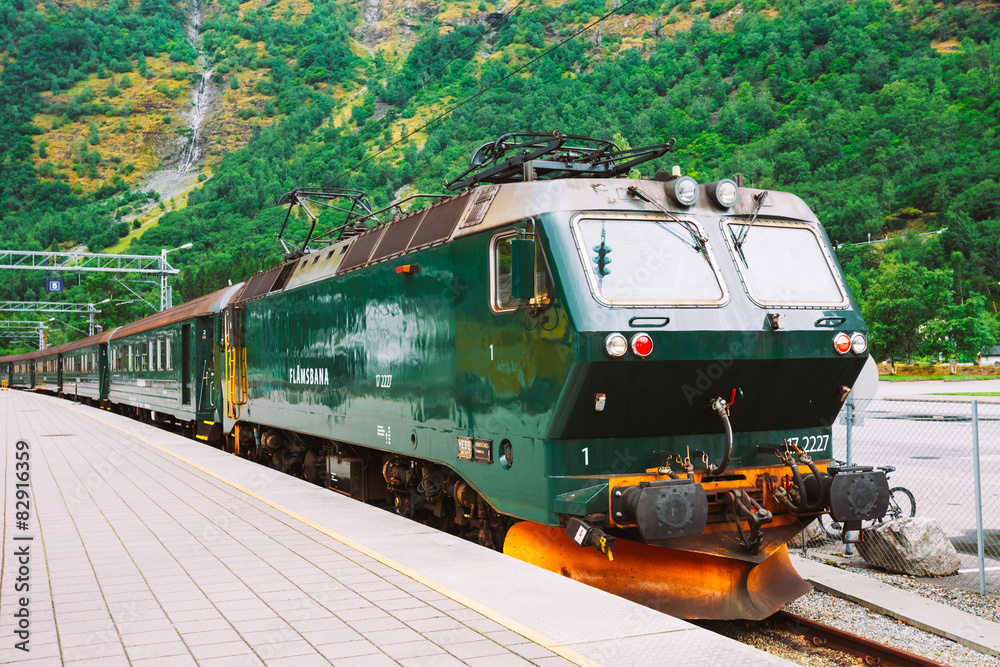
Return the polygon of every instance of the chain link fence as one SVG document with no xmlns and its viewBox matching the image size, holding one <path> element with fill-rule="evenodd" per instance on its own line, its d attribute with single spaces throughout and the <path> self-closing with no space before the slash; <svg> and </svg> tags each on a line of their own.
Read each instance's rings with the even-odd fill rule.
<svg viewBox="0 0 1000 667">
<path fill-rule="evenodd" d="M 849 400 L 833 428 L 833 457 L 856 465 L 893 467 L 888 473 L 891 494 L 889 511 L 881 522 L 865 522 L 863 542 L 844 544 L 842 528 L 826 515 L 811 524 L 807 533 L 807 552 L 822 554 L 854 554 L 881 570 L 912 575 L 944 577 L 939 583 L 983 593 L 1000 593 L 1000 465 L 1000 404 L 962 395 L 929 402 L 926 397 L 891 399 Z M 859 532 L 850 532 L 848 540 L 859 540 Z"/>
</svg>

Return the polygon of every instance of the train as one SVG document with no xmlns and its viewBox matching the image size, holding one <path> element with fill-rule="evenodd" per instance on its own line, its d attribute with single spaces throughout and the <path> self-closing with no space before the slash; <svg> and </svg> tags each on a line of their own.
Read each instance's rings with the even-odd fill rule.
<svg viewBox="0 0 1000 667">
<path fill-rule="evenodd" d="M 66 345 L 0 359 L 0 371 L 11 387 L 49 392 L 183 431 L 201 441 L 586 583 L 684 618 L 761 619 L 810 589 L 792 568 L 786 543 L 819 514 L 830 513 L 849 531 L 886 512 L 889 487 L 881 470 L 835 464 L 830 430 L 868 357 L 866 326 L 819 219 L 795 194 L 745 186 L 738 177 L 701 184 L 675 167 L 644 178 L 635 170 L 672 150 L 673 142 L 634 149 L 579 135 L 520 133 L 502 136 L 474 150 L 472 165 L 428 205 L 373 210 L 364 192 L 333 188 L 298 188 L 281 199 L 290 208 L 278 237 L 287 252 L 283 262 L 244 281 L 132 323 Z"/>
</svg>

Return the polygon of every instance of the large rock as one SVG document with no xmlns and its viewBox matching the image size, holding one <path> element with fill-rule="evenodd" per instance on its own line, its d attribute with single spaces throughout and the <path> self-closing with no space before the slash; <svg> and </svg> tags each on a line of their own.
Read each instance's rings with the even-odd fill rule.
<svg viewBox="0 0 1000 667">
<path fill-rule="evenodd" d="M 859 555 L 872 565 L 893 572 L 917 576 L 945 576 L 955 574 L 960 566 L 960 560 L 956 550 L 934 518 L 914 517 L 888 522 L 876 528 L 865 531 L 864 541 L 857 545 Z"/>
<path fill-rule="evenodd" d="M 820 525 L 818 520 L 812 520 L 805 529 L 806 533 L 806 542 L 808 547 L 824 545 L 828 540 L 828 536 Z M 801 548 L 801 531 L 788 541 L 789 548 Z"/>
</svg>

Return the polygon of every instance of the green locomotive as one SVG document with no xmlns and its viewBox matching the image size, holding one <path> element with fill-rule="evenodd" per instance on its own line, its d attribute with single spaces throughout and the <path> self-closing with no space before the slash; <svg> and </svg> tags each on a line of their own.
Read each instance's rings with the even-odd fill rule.
<svg viewBox="0 0 1000 667">
<path fill-rule="evenodd" d="M 121 328 L 111 336 L 111 376 L 122 366 L 119 344 L 136 344 L 153 356 L 150 340 L 177 335 L 187 341 L 179 322 L 192 321 L 198 336 L 175 362 L 183 381 L 199 387 L 189 408 L 116 394 L 112 378 L 111 400 L 186 423 L 204 440 L 366 502 L 385 504 L 406 516 L 674 614 L 691 618 L 762 618 L 809 589 L 790 566 L 785 543 L 815 516 L 829 510 L 849 527 L 884 513 L 889 491 L 883 474 L 866 468 L 831 469 L 831 426 L 867 358 L 866 330 L 821 225 L 801 199 L 788 193 L 750 189 L 728 179 L 704 185 L 676 172 L 647 179 L 622 178 L 638 163 L 667 153 L 668 145 L 621 151 L 609 142 L 558 135 L 507 135 L 476 150 L 472 168 L 449 185 L 460 193 L 383 222 L 360 191 L 300 189 L 284 197 L 312 220 L 308 235 L 281 265 L 232 288 Z M 316 232 L 318 206 L 344 211 L 343 225 Z M 125 387 L 156 379 L 149 370 L 132 370 Z M 159 394 L 183 391 L 160 383 Z"/>
</svg>

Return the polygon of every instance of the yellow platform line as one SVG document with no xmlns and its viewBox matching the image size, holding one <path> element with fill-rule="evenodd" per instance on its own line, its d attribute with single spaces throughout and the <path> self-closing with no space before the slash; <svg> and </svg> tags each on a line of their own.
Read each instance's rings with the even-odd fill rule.
<svg viewBox="0 0 1000 667">
<path fill-rule="evenodd" d="M 496 611 L 392 559 L 326 527 L 251 490 L 169 450 L 105 420 L 73 408 L 69 408 L 87 417 L 105 424 L 170 456 L 266 504 L 292 518 L 356 550 L 451 599 L 572 662 L 583 667 L 601 667 L 599 663 Z"/>
</svg>

